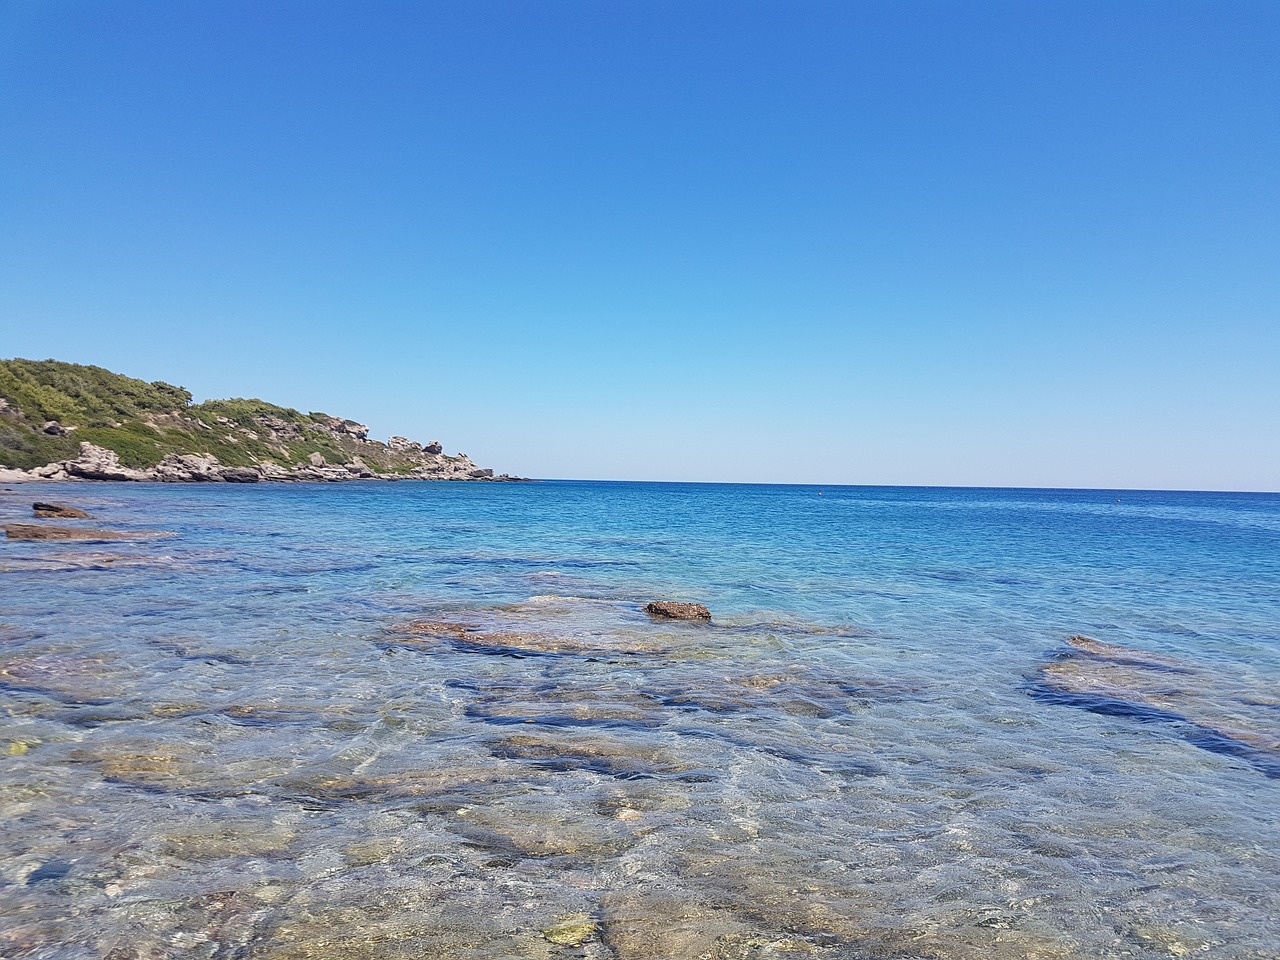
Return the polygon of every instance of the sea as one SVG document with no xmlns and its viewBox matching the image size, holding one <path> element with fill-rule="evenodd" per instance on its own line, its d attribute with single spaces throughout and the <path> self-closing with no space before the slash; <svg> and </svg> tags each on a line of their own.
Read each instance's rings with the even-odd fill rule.
<svg viewBox="0 0 1280 960">
<path fill-rule="evenodd" d="M 544 481 L 527 483 L 163 484 L 23 484 L 0 493 L 0 518 L 169 535 L 103 542 L 0 542 L 0 958 L 53 960 L 191 958 L 583 958 L 608 960 L 1280 957 L 1280 494 Z M 705 604 L 710 622 L 661 619 L 643 609 L 658 599 Z M 33 500 L 80 505 L 93 520 L 31 521 Z"/>
</svg>

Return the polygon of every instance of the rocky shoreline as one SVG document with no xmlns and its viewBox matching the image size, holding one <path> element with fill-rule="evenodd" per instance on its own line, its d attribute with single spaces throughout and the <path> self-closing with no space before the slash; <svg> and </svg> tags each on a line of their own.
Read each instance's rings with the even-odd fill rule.
<svg viewBox="0 0 1280 960">
<path fill-rule="evenodd" d="M 408 480 L 492 481 L 521 479 L 478 466 L 466 454 L 446 455 L 439 440 L 423 443 L 393 435 L 385 443 L 369 438 L 369 427 L 354 420 L 280 406 L 258 399 L 231 398 L 193 403 L 190 391 L 159 380 L 150 383 L 99 368 L 61 361 L 0 360 L 0 482 L 48 481 L 221 482 L 336 482 L 354 480 Z"/>
<path fill-rule="evenodd" d="M 496 475 L 492 469 L 479 467 L 464 454 L 453 457 L 444 456 L 438 443 L 399 448 L 400 454 L 417 452 L 419 463 L 397 472 L 378 472 L 357 454 L 340 464 L 330 464 L 322 454 L 312 453 L 306 463 L 284 466 L 268 461 L 248 466 L 223 465 L 216 456 L 196 454 L 169 454 L 153 467 L 139 469 L 125 466 L 116 452 L 86 441 L 81 443 L 79 455 L 72 459 L 58 461 L 30 470 L 12 469 L 0 466 L 0 482 L 120 481 L 181 483 L 202 482 L 254 483 L 259 482 L 339 482 L 355 480 L 399 481 L 404 480 L 486 481 L 495 482 L 523 480 L 503 474 Z M 363 440 L 380 448 L 384 445 Z"/>
</svg>

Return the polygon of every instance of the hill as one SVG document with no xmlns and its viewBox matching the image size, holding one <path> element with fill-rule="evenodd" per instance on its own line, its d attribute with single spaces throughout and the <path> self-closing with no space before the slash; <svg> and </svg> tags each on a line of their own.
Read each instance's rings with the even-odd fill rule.
<svg viewBox="0 0 1280 960">
<path fill-rule="evenodd" d="M 13 471 L 25 471 L 34 479 L 214 480 L 495 479 L 493 471 L 477 467 L 464 453 L 447 457 L 438 441 L 424 444 L 393 436 L 386 444 L 369 439 L 366 425 L 318 412 L 305 413 L 257 399 L 225 399 L 193 404 L 189 390 L 161 381 L 147 382 L 97 367 L 50 360 L 0 359 L 0 467 L 7 467 L 6 480 L 24 479 Z"/>
</svg>

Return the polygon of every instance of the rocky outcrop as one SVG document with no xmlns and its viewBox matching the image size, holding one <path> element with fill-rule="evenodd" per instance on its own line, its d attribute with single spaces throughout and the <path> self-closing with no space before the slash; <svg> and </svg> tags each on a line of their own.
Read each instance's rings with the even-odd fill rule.
<svg viewBox="0 0 1280 960">
<path fill-rule="evenodd" d="M 368 426 L 353 421 L 335 417 L 328 419 L 328 426 L 335 433 L 346 435 L 360 441 L 367 441 L 369 430 Z"/>
<path fill-rule="evenodd" d="M 643 610 L 653 617 L 667 619 L 698 621 L 711 621 L 711 615 L 707 607 L 701 604 L 670 601 L 657 601 L 648 603 Z"/>
<path fill-rule="evenodd" d="M 284 443 L 308 440 L 308 430 L 325 430 L 331 449 L 342 451 L 347 461 L 333 464 L 320 452 L 312 451 L 303 462 L 282 464 L 268 458 L 248 465 L 226 465 L 211 453 L 168 453 L 153 467 L 138 469 L 124 466 L 116 452 L 85 440 L 80 443 L 78 456 L 27 471 L 0 469 L 0 482 L 84 480 L 251 483 L 264 481 L 335 482 L 354 480 L 393 480 L 418 479 L 464 481 L 516 479 L 476 465 L 465 453 L 447 457 L 437 440 L 425 445 L 399 436 L 386 445 L 367 439 L 367 428 L 352 421 L 328 418 L 324 427 L 298 425 L 281 419 L 263 416 L 254 419 L 253 439 L 269 442 L 285 452 Z"/>
<path fill-rule="evenodd" d="M 36 502 L 32 505 L 35 518 L 78 519 L 90 518 L 90 514 L 78 508 L 57 504 Z"/>
<path fill-rule="evenodd" d="M 221 482 L 224 468 L 217 458 L 212 456 L 169 454 L 157 466 L 151 469 L 149 479 L 167 482 Z"/>
<path fill-rule="evenodd" d="M 143 471 L 127 468 L 121 462 L 117 453 L 89 442 L 81 442 L 79 456 L 74 459 L 47 465 L 30 472 L 39 478 L 52 480 L 71 479 L 132 481 L 150 479 Z"/>
</svg>

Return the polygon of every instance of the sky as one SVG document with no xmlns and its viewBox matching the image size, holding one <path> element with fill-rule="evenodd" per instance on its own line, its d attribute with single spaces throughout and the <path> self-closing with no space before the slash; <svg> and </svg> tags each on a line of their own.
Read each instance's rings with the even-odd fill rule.
<svg viewBox="0 0 1280 960">
<path fill-rule="evenodd" d="M 360 420 L 376 435 L 433 439 L 503 473 L 552 478 L 1280 491 L 1280 4 L 1271 0 L 1003 2 L 808 0 L 441 0 L 437 2 L 0 0 L 0 357 L 57 358 L 184 385 L 200 399 L 247 395 Z"/>
</svg>

